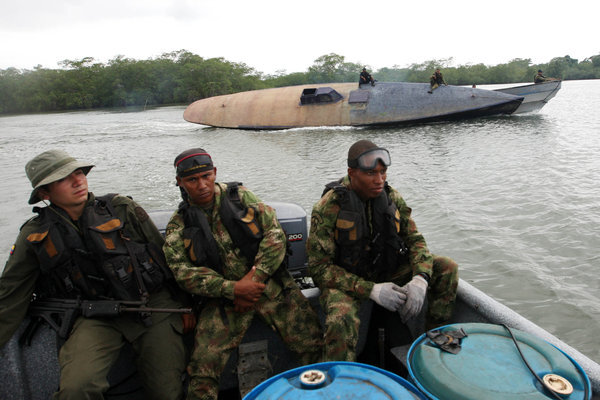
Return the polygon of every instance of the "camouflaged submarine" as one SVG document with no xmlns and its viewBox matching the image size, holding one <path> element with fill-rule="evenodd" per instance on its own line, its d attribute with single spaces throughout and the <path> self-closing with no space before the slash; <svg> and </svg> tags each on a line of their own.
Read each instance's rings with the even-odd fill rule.
<svg viewBox="0 0 600 400">
<path fill-rule="evenodd" d="M 488 90 L 455 86 L 442 86 L 429 93 L 429 84 L 398 82 L 378 82 L 374 84 L 340 83 L 304 85 L 249 91 L 201 99 L 189 105 L 184 112 L 184 119 L 189 122 L 217 127 L 247 129 L 285 129 L 303 127 L 332 126 L 384 126 L 466 119 L 484 116 L 513 113 L 522 104 L 523 96 Z"/>
</svg>

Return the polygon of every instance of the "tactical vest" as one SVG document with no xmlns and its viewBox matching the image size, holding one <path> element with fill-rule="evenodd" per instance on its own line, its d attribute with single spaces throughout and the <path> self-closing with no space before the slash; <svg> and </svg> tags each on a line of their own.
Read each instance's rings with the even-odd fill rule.
<svg viewBox="0 0 600 400">
<path fill-rule="evenodd" d="M 152 243 L 143 244 L 134 242 L 129 239 L 123 223 L 117 216 L 110 202 L 115 195 L 111 194 L 96 199 L 93 204 L 87 205 L 78 221 L 73 223 L 63 210 L 47 207 L 33 209 L 39 214 L 40 228 L 28 236 L 27 240 L 32 244 L 40 263 L 40 268 L 44 279 L 38 279 L 36 292 L 42 296 L 69 298 L 79 297 L 87 300 L 101 299 L 140 300 L 142 296 L 159 290 L 170 276 L 162 250 Z"/>
<path fill-rule="evenodd" d="M 233 242 L 234 246 L 238 248 L 247 261 L 248 266 L 253 265 L 263 233 L 261 228 L 256 219 L 256 210 L 251 207 L 244 207 L 239 199 L 238 187 L 243 184 L 239 182 L 231 182 L 227 184 L 226 193 L 222 200 L 219 212 L 222 221 Z M 189 257 L 193 264 L 200 266 L 206 266 L 222 274 L 222 263 L 218 251 L 218 247 L 205 214 L 201 209 L 191 206 L 186 200 L 180 203 L 178 212 L 183 216 L 185 227 L 183 231 L 184 244 Z"/>
<path fill-rule="evenodd" d="M 332 182 L 327 185 L 323 195 L 333 189 L 339 197 L 340 210 L 337 217 L 334 235 L 336 246 L 335 263 L 348 271 L 361 277 L 369 279 L 384 279 L 395 270 L 399 263 L 406 262 L 408 250 L 400 235 L 400 214 L 395 204 L 389 197 L 390 188 L 386 181 L 384 191 L 366 204 L 371 207 L 372 218 L 370 227 L 365 205 L 355 192 L 342 185 L 341 180 Z"/>
</svg>

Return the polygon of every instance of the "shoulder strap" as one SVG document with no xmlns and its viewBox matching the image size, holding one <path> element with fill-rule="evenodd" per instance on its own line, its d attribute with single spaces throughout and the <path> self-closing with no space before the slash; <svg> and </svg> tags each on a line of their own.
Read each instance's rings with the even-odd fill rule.
<svg viewBox="0 0 600 400">
<path fill-rule="evenodd" d="M 227 185 L 226 194 L 221 204 L 219 212 L 224 225 L 232 239 L 235 246 L 238 247 L 251 266 L 258 251 L 259 244 L 262 239 L 262 228 L 257 224 L 256 217 L 256 210 L 252 207 L 245 207 L 241 202 L 238 188 L 243 184 L 240 182 L 229 182 Z"/>
<path fill-rule="evenodd" d="M 96 197 L 96 200 L 106 203 L 109 203 L 114 197 L 118 195 L 117 193 L 107 193 L 109 194 L 104 194 L 106 195 Z"/>
<path fill-rule="evenodd" d="M 195 207 L 191 207 L 188 202 L 183 201 L 179 204 L 178 213 L 184 218 L 184 237 L 188 232 L 194 237 L 190 237 L 193 241 L 195 247 L 194 251 L 198 253 L 197 258 L 206 257 L 206 265 L 222 275 L 222 267 L 217 244 L 206 216 L 203 211 Z M 195 241 L 197 238 L 198 242 Z"/>
<path fill-rule="evenodd" d="M 346 186 L 342 185 L 343 178 L 331 182 L 325 185 L 325 188 L 321 196 L 322 197 L 328 192 L 331 190 L 335 190 L 338 194 L 343 195 L 348 192 L 348 188 Z"/>
<path fill-rule="evenodd" d="M 237 208 L 242 209 L 243 207 L 240 200 L 239 195 L 239 186 L 243 186 L 242 182 L 233 181 L 235 182 L 228 182 L 226 183 L 227 187 L 226 191 L 226 195 L 229 200 L 236 205 Z"/>
<path fill-rule="evenodd" d="M 113 217 L 116 216 L 116 212 L 112 204 L 112 200 L 116 195 L 117 197 L 117 193 L 109 193 L 102 196 L 96 197 L 95 200 L 100 203 L 101 206 L 106 208 Z"/>
</svg>

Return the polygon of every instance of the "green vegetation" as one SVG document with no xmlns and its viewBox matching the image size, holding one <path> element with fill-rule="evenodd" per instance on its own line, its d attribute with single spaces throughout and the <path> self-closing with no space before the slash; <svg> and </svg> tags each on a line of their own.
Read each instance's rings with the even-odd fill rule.
<svg viewBox="0 0 600 400">
<path fill-rule="evenodd" d="M 79 60 L 63 60 L 61 69 L 46 69 L 39 66 L 32 70 L 20 70 L 13 68 L 0 71 L 0 114 L 41 112 L 112 107 L 178 104 L 187 104 L 200 98 L 249 90 L 311 83 L 346 82 L 356 81 L 363 65 L 345 61 L 345 57 L 334 53 L 318 57 L 306 72 L 284 73 L 265 75 L 242 63 L 234 63 L 221 58 L 204 59 L 185 50 L 180 50 L 147 60 L 135 60 L 119 56 L 111 60 L 107 64 L 97 63 L 90 57 Z M 435 67 L 441 67 L 447 82 L 454 85 L 486 84 L 524 82 L 531 82 L 537 70 L 542 69 L 545 75 L 566 80 L 577 79 L 600 79 L 600 55 L 592 56 L 580 62 L 568 56 L 554 58 L 547 64 L 533 65 L 530 59 L 515 59 L 505 64 L 487 66 L 483 64 L 451 66 L 453 60 L 432 60 L 402 68 L 395 66 L 371 72 L 378 81 L 427 82 Z"/>
</svg>

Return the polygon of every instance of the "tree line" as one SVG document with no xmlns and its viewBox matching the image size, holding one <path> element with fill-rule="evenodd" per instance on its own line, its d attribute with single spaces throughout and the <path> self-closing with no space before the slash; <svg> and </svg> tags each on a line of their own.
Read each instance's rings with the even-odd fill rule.
<svg viewBox="0 0 600 400">
<path fill-rule="evenodd" d="M 206 97 L 243 91 L 292 85 L 358 81 L 358 76 L 364 65 L 346 61 L 344 56 L 333 53 L 321 56 L 304 72 L 287 73 L 283 71 L 270 75 L 263 74 L 243 63 L 231 62 L 222 58 L 205 59 L 185 50 L 162 54 L 159 58 L 137 60 L 118 56 L 106 63 L 99 63 L 89 56 L 80 60 L 63 60 L 60 69 L 47 69 L 39 66 L 31 70 L 21 70 L 14 68 L 0 70 L 0 114 L 28 113 L 133 106 L 152 106 L 172 104 L 187 104 Z M 532 64 L 531 59 L 514 59 L 507 63 L 491 66 L 482 64 L 451 66 L 452 59 L 432 60 L 402 68 L 397 66 L 383 68 L 371 72 L 378 81 L 428 82 L 431 74 L 436 67 L 442 68 L 445 79 L 449 84 L 459 85 L 531 82 L 538 69 L 542 69 L 545 75 L 565 80 L 600 79 L 600 54 L 579 61 L 568 56 L 554 58 L 546 64 Z"/>
</svg>

